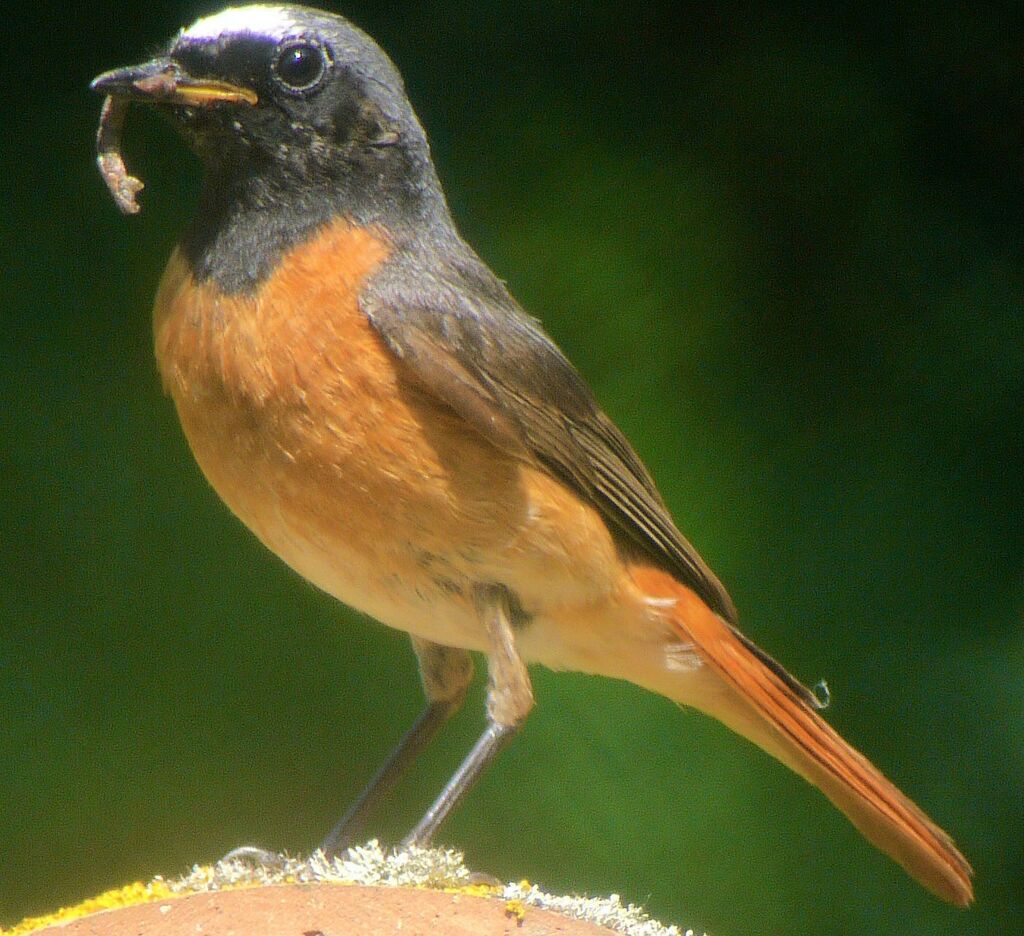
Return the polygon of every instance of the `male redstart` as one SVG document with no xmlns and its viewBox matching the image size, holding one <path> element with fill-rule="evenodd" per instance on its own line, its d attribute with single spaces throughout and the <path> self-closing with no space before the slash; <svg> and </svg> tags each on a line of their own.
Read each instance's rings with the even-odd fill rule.
<svg viewBox="0 0 1024 936">
<path fill-rule="evenodd" d="M 126 174 L 116 147 L 117 128 L 129 103 L 149 103 L 171 116 L 206 167 L 200 209 L 170 259 L 155 301 L 155 347 L 159 368 L 195 457 L 218 494 L 259 539 L 298 573 L 350 606 L 411 635 L 428 703 L 423 713 L 361 797 L 323 843 L 330 854 L 350 843 L 374 805 L 462 702 L 472 673 L 471 650 L 486 655 L 489 677 L 486 731 L 406 842 L 426 843 L 521 724 L 534 704 L 527 663 L 625 679 L 718 718 L 815 784 L 871 841 L 935 894 L 960 906 L 972 901 L 971 868 L 945 833 L 817 715 L 816 697 L 736 629 L 736 611 L 725 589 L 676 527 L 648 471 L 558 348 L 456 232 L 427 144 L 395 66 L 372 40 L 340 16 L 288 4 L 227 8 L 186 28 L 152 61 L 102 74 L 92 85 L 108 97 L 100 139 L 102 167 L 123 207 L 132 211 L 139 183 Z"/>
</svg>

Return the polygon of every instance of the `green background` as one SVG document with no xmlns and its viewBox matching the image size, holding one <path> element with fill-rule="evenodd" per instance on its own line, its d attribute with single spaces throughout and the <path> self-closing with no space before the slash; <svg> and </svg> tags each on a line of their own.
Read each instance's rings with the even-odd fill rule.
<svg viewBox="0 0 1024 936">
<path fill-rule="evenodd" d="M 951 832 L 977 867 L 978 905 L 964 915 L 933 900 L 863 841 L 823 799 L 760 752 L 703 718 L 628 686 L 569 674 L 535 673 L 537 707 L 521 736 L 442 834 L 478 868 L 559 890 L 623 894 L 662 918 L 717 935 L 862 932 L 1004 934 L 1024 931 L 1024 667 L 1021 480 L 1024 380 L 1024 93 L 1020 4 L 877 3 L 837 12 L 802 4 L 654 3 L 363 3 L 345 9 L 384 44 L 404 71 L 462 231 L 559 341 L 651 467 L 681 526 L 732 590 L 746 631 L 808 682 L 827 677 L 834 696 L 829 719 Z M 421 706 L 415 666 L 405 638 L 349 613 L 283 568 L 226 511 L 195 468 L 150 361 L 149 305 L 161 268 L 197 194 L 198 168 L 169 128 L 147 113 L 129 117 L 127 161 L 147 183 L 140 217 L 120 218 L 92 166 L 97 101 L 85 85 L 98 71 L 139 60 L 211 4 L 93 4 L 5 7 L 3 186 L 4 303 L 0 323 L 0 919 L 6 923 L 153 873 L 173 874 L 246 841 L 304 851 L 328 828 Z M 482 725 L 480 680 L 468 705 L 374 824 L 374 833 L 394 842 L 433 796 Z"/>
</svg>

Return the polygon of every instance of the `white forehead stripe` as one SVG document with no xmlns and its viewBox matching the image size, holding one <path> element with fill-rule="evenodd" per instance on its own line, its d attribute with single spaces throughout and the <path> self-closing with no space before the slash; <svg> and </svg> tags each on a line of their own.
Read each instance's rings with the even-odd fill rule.
<svg viewBox="0 0 1024 936">
<path fill-rule="evenodd" d="M 293 15 L 287 9 L 272 5 L 256 4 L 251 5 L 227 8 L 217 13 L 200 19 L 182 32 L 181 38 L 188 40 L 205 41 L 214 41 L 226 34 L 239 34 L 244 33 L 266 36 L 270 38 L 282 38 L 297 25 Z"/>
</svg>

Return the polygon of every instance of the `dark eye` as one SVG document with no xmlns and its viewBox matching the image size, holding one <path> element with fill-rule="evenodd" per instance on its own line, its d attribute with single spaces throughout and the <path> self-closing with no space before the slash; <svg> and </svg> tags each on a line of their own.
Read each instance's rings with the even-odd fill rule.
<svg viewBox="0 0 1024 936">
<path fill-rule="evenodd" d="M 320 46 L 308 41 L 295 41 L 287 44 L 279 51 L 273 67 L 274 75 L 278 82 L 291 92 L 303 92 L 311 90 L 321 82 L 325 75 L 329 64 L 325 50 Z"/>
</svg>

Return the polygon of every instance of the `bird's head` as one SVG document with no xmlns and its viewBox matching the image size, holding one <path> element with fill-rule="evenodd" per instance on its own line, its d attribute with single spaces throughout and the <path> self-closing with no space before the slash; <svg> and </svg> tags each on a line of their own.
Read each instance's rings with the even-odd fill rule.
<svg viewBox="0 0 1024 936">
<path fill-rule="evenodd" d="M 406 96 L 402 78 L 392 62 L 371 38 L 338 15 L 296 5 L 260 4 L 227 8 L 197 21 L 176 35 L 161 55 L 141 64 L 106 72 L 92 81 L 93 90 L 134 103 L 152 105 L 172 116 L 219 186 L 243 178 L 257 179 L 268 199 L 278 190 L 314 192 L 340 187 L 363 191 L 370 187 L 383 199 L 421 196 L 436 185 L 426 138 Z"/>
</svg>

